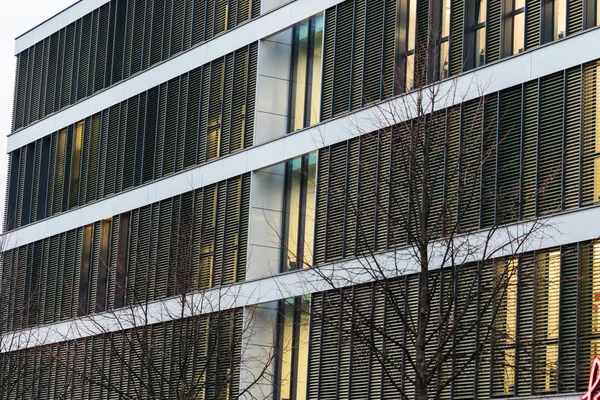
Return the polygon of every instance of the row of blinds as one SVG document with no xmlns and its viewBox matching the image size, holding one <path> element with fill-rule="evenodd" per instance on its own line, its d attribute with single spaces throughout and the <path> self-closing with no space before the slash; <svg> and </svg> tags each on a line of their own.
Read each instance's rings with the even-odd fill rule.
<svg viewBox="0 0 600 400">
<path fill-rule="evenodd" d="M 13 130 L 18 130 L 46 116 L 131 76 L 238 25 L 260 14 L 260 0 L 112 0 L 17 55 L 17 76 L 15 90 Z"/>
<path fill-rule="evenodd" d="M 326 10 L 325 18 L 321 120 L 325 120 L 345 112 L 359 108 L 368 103 L 390 97 L 393 92 L 394 82 L 394 57 L 396 26 L 396 5 L 394 1 L 382 1 L 350 0 Z"/>
<path fill-rule="evenodd" d="M 600 150 L 597 143 L 599 114 L 597 85 L 598 63 L 591 63 L 519 85 L 485 97 L 324 148 L 319 153 L 318 193 L 316 222 L 315 263 L 329 261 L 411 242 L 411 234 L 419 231 L 420 219 L 411 214 L 425 204 L 431 210 L 425 223 L 431 237 L 483 228 L 512 221 L 594 204 L 600 196 Z M 427 189 L 423 190 L 423 177 L 427 180 Z"/>
<path fill-rule="evenodd" d="M 427 0 L 370 1 L 362 0 L 350 0 L 330 8 L 325 13 L 325 23 L 321 120 L 325 120 L 362 107 L 371 102 L 382 100 L 405 90 L 408 81 L 414 81 L 418 85 L 436 80 L 440 74 L 439 57 L 448 56 L 449 75 L 456 75 L 475 66 L 477 57 L 484 63 L 491 63 L 513 54 L 513 35 L 525 37 L 524 49 L 531 49 L 549 40 L 543 37 L 555 19 L 565 17 L 560 15 L 553 19 L 551 7 L 546 7 L 541 0 L 527 0 L 524 32 L 513 32 L 520 26 L 514 26 L 511 15 L 514 5 L 493 0 L 488 0 L 483 3 L 484 48 L 476 51 L 475 47 L 478 22 L 469 2 L 461 0 L 453 0 L 448 11 Z M 595 15 L 584 16 L 584 8 L 590 14 L 594 7 L 585 6 L 585 0 L 568 1 L 564 35 L 576 33 L 596 24 Z M 442 30 L 440 18 L 430 14 L 450 12 L 449 42 L 441 43 L 438 31 Z M 411 1 L 416 1 L 415 16 L 409 15 L 412 11 Z M 411 24 L 416 24 L 414 28 L 405 29 Z M 447 45 L 450 50 L 443 50 Z"/>
<path fill-rule="evenodd" d="M 426 379 L 430 397 L 442 399 L 466 399 L 582 392 L 587 389 L 590 361 L 600 355 L 600 283 L 600 244 L 586 242 L 522 255 L 507 259 L 484 262 L 431 273 L 429 279 L 431 302 L 426 335 L 425 356 L 429 367 Z M 415 387 L 415 340 L 419 290 L 418 275 L 312 295 L 308 398 L 413 398 Z"/>
<path fill-rule="evenodd" d="M 66 342 L 38 347 L 0 355 L 0 367 L 3 377 L 0 392 L 3 399 L 39 398 L 104 399 L 139 398 L 177 398 L 234 399 L 238 397 L 240 369 L 240 360 L 242 356 L 243 313 L 241 308 L 213 314 L 197 316 L 166 323 L 137 327 L 132 329 Z"/>
<path fill-rule="evenodd" d="M 7 231 L 97 200 L 250 146 L 253 140 L 257 58 L 257 44 L 255 43 L 202 66 L 89 117 L 84 120 L 11 152 L 8 204 L 6 219 Z"/>
<path fill-rule="evenodd" d="M 74 230 L 7 251 L 3 255 L 2 284 L 2 330 L 12 330 L 69 319 L 74 317 L 173 296 L 245 280 L 250 191 L 250 175 L 246 174 L 156 203 Z"/>
</svg>

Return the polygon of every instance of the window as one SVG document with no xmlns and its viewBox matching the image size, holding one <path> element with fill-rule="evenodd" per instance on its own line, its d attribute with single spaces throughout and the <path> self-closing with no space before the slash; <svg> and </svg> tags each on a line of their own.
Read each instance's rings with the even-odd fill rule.
<svg viewBox="0 0 600 400">
<path fill-rule="evenodd" d="M 109 262 L 109 253 L 112 225 L 112 216 L 101 221 L 99 250 L 98 269 L 96 296 L 96 301 L 95 312 L 101 312 L 107 309 L 108 276 Z"/>
<path fill-rule="evenodd" d="M 75 207 L 78 205 L 81 170 L 81 155 L 83 143 L 83 139 L 84 121 L 81 121 L 76 124 L 74 132 L 73 131 L 72 148 L 71 175 L 70 180 L 69 203 L 69 208 Z"/>
<path fill-rule="evenodd" d="M 487 1 L 488 0 L 474 0 L 472 8 L 469 15 L 471 28 L 469 40 L 469 48 L 472 49 L 466 61 L 467 67 L 470 68 L 476 68 L 485 64 L 486 38 Z"/>
<path fill-rule="evenodd" d="M 504 55 L 506 56 L 518 54 L 524 51 L 525 43 L 524 39 L 525 37 L 525 0 L 509 0 L 508 4 L 512 6 L 508 12 L 505 22 L 505 30 L 506 34 L 504 37 Z"/>
<path fill-rule="evenodd" d="M 406 90 L 407 92 L 414 89 L 415 77 L 415 48 L 417 37 L 417 0 L 409 0 L 408 19 L 408 36 L 406 50 L 406 67 L 405 78 Z"/>
<path fill-rule="evenodd" d="M 293 28 L 292 63 L 290 95 L 290 108 L 289 131 L 293 132 L 318 123 L 320 119 L 321 80 L 322 58 L 323 24 L 323 16 L 319 15 Z"/>
<path fill-rule="evenodd" d="M 312 254 L 314 234 L 315 197 L 316 173 L 316 152 L 289 161 L 286 166 L 286 187 L 285 204 L 283 250 L 283 261 L 282 272 L 301 269 L 312 265 L 313 259 Z"/>
<path fill-rule="evenodd" d="M 127 278 L 127 268 L 129 252 L 129 244 L 130 226 L 131 212 L 121 214 L 119 221 L 119 234 L 117 246 L 117 265 L 115 283 L 114 307 L 117 308 L 124 307 L 126 302 Z"/>
<path fill-rule="evenodd" d="M 547 43 L 564 37 L 566 33 L 566 0 L 551 0 L 543 2 L 543 21 L 542 25 L 543 31 L 543 43 Z"/>
<path fill-rule="evenodd" d="M 536 328 L 545 328 L 545 338 L 541 339 L 545 341 L 545 373 L 544 390 L 547 392 L 552 392 L 557 390 L 558 375 L 558 348 L 560 316 L 560 290 L 561 268 L 561 256 L 560 251 L 552 251 L 548 253 L 542 253 L 537 263 L 537 277 L 536 282 L 542 283 L 540 290 L 546 293 L 538 293 L 537 298 L 541 299 L 541 303 L 535 307 L 539 310 L 546 308 L 545 312 L 538 313 L 543 317 L 540 326 Z"/>
<path fill-rule="evenodd" d="M 591 331 L 592 337 L 590 341 L 590 362 L 596 357 L 600 357 L 600 241 L 593 243 L 592 248 L 591 273 L 592 277 L 591 282 L 591 299 L 589 299 L 591 306 Z"/>
<path fill-rule="evenodd" d="M 561 39 L 566 36 L 566 0 L 555 0 L 553 6 L 554 4 L 553 13 L 553 40 Z"/>
<path fill-rule="evenodd" d="M 308 364 L 309 320 L 310 296 L 304 296 L 280 301 L 279 305 L 277 343 L 278 349 L 277 356 L 277 378 L 278 386 L 275 392 L 277 400 L 306 400 L 306 395 Z"/>
<path fill-rule="evenodd" d="M 440 47 L 440 80 L 447 78 L 449 75 L 448 69 L 449 63 L 449 40 L 450 28 L 451 6 L 451 0 L 442 0 L 442 13 L 441 24 Z"/>
<path fill-rule="evenodd" d="M 506 311 L 505 332 L 506 348 L 504 352 L 504 370 L 503 387 L 504 393 L 513 393 L 515 385 L 516 349 L 517 333 L 517 313 L 518 291 L 518 258 L 512 258 L 505 262 L 501 262 L 499 268 L 497 267 L 497 273 L 501 282 L 506 282 Z"/>
<path fill-rule="evenodd" d="M 92 275 L 90 270 L 91 264 L 91 260 L 93 236 L 93 224 L 84 226 L 83 231 L 83 241 L 81 259 L 78 305 L 78 316 L 88 315 L 89 311 L 90 281 Z"/>
</svg>

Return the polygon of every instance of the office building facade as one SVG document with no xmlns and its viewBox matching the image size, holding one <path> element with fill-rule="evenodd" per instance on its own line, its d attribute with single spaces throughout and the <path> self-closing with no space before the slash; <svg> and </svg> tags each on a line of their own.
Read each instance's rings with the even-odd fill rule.
<svg viewBox="0 0 600 400">
<path fill-rule="evenodd" d="M 505 231 L 508 245 L 482 255 L 481 244 L 459 263 L 430 259 L 433 326 L 449 328 L 428 331 L 427 354 L 435 361 L 428 379 L 431 398 L 464 399 L 503 397 L 576 399 L 587 391 L 591 362 L 600 352 L 600 209 L 600 48 L 600 2 L 590 0 L 82 0 L 16 39 L 16 72 L 12 131 L 8 137 L 9 158 L 1 278 L 1 398 L 261 398 L 266 399 L 413 398 L 415 391 L 414 344 L 408 321 L 417 315 L 419 288 L 418 262 L 408 256 L 422 227 L 433 246 L 449 237 L 484 237 Z M 415 177 L 425 156 L 415 139 L 425 132 L 434 167 L 431 181 Z M 426 226 L 413 213 L 418 196 L 428 197 Z"/>
</svg>

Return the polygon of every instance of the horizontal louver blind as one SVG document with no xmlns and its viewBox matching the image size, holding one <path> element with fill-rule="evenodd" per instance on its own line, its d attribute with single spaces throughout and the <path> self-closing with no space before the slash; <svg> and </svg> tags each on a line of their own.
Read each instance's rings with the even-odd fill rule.
<svg viewBox="0 0 600 400">
<path fill-rule="evenodd" d="M 222 156 L 252 146 L 253 141 L 257 70 L 258 44 L 254 43 L 209 64 L 202 66 L 47 136 L 37 142 L 13 152 L 9 185 L 7 229 L 11 230 L 43 218 L 92 202 L 122 191 L 203 163 L 216 156 Z M 45 212 L 36 212 L 43 207 L 48 207 Z M 48 148 L 48 140 L 52 140 L 52 148 Z"/>
<path fill-rule="evenodd" d="M 76 20 L 56 33 L 18 54 L 13 112 L 13 131 L 20 129 L 95 93 L 188 49 L 244 22 L 260 15 L 261 0 L 236 1 L 232 0 L 207 1 L 203 0 L 111 0 L 110 2 Z"/>
<path fill-rule="evenodd" d="M 157 398 L 204 398 L 210 394 L 210 398 L 227 399 L 237 398 L 242 351 L 243 313 L 239 308 L 214 314 L 186 318 L 171 322 L 136 328 L 4 354 L 0 358 L 3 374 L 11 381 L 0 388 L 0 395 L 6 399 L 45 397 L 51 398 L 68 396 L 75 399 L 132 397 Z"/>
</svg>

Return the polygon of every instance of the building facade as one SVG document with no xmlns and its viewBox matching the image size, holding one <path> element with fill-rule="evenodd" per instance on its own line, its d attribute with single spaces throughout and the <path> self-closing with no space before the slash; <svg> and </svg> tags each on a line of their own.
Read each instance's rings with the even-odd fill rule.
<svg viewBox="0 0 600 400">
<path fill-rule="evenodd" d="M 426 241 L 428 276 L 427 384 L 432 399 L 483 399 L 499 397 L 576 399 L 588 390 L 589 370 L 600 349 L 600 173 L 600 5 L 595 0 L 82 0 L 16 39 L 16 73 L 12 131 L 8 136 L 9 163 L 2 249 L 0 398 L 23 398 L 388 399 L 413 398 L 419 377 L 415 367 L 415 320 L 423 287 L 413 250 Z"/>
</svg>

